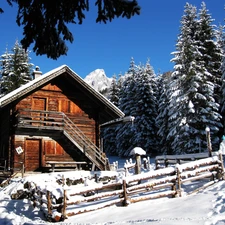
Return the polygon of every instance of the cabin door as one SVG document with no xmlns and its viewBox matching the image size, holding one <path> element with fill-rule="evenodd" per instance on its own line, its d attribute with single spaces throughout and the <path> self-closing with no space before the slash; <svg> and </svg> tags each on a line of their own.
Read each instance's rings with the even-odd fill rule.
<svg viewBox="0 0 225 225">
<path fill-rule="evenodd" d="M 34 97 L 32 101 L 32 110 L 36 110 L 41 112 L 33 112 L 32 115 L 32 120 L 39 121 L 40 121 L 40 124 L 39 122 L 36 122 L 32 125 L 38 125 L 36 126 L 43 125 L 44 125 L 41 121 L 45 120 L 45 115 L 44 111 L 46 111 L 46 104 L 47 106 L 46 101 L 47 103 L 46 98 L 40 98 Z"/>
<path fill-rule="evenodd" d="M 34 171 L 40 168 L 41 164 L 41 140 L 39 139 L 26 139 L 25 144 L 25 170 L 28 171 Z"/>
</svg>

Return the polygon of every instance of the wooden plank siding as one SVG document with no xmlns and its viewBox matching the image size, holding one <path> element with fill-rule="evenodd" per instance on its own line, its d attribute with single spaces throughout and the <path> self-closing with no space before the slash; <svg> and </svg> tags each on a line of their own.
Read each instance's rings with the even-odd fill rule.
<svg viewBox="0 0 225 225">
<path fill-rule="evenodd" d="M 24 149 L 25 151 L 25 142 L 26 136 L 21 135 L 18 135 L 14 136 L 14 145 L 12 147 L 13 163 L 12 161 L 13 168 L 17 169 L 16 170 L 21 168 L 21 162 L 24 162 L 25 153 Z M 23 152 L 19 154 L 17 153 L 16 148 L 17 148 L 20 147 L 23 149 Z"/>
<path fill-rule="evenodd" d="M 48 84 L 48 85 L 24 99 L 20 101 L 17 105 L 17 109 L 32 109 L 43 110 L 40 105 L 35 105 L 33 104 L 37 103 L 37 98 L 40 98 L 41 100 L 46 99 L 46 105 L 45 110 L 50 111 L 55 111 L 64 112 L 78 127 L 94 144 L 99 144 L 97 143 L 96 142 L 96 138 L 95 129 L 96 131 L 95 123 L 94 119 L 90 119 L 88 114 L 87 114 L 77 105 L 73 102 L 66 96 L 63 94 L 61 90 L 54 85 L 52 85 Z"/>
<path fill-rule="evenodd" d="M 46 86 L 23 99 L 16 105 L 16 110 L 24 109 L 29 109 L 34 110 L 62 112 L 66 114 L 72 121 L 94 144 L 98 144 L 96 138 L 96 125 L 94 119 L 90 119 L 88 115 L 77 105 L 73 101 L 63 94 L 62 90 L 61 90 L 55 85 L 48 84 Z M 30 141 L 24 137 L 22 141 L 20 136 L 15 136 L 15 148 L 20 146 L 24 149 L 24 153 L 18 155 L 15 151 L 14 162 L 25 161 L 25 171 L 35 170 L 42 167 L 46 167 L 46 161 L 52 160 L 67 161 L 72 161 L 74 160 L 58 142 L 50 138 L 41 140 L 40 138 L 36 140 Z M 34 121 L 41 116 L 36 113 L 32 112 L 30 116 Z M 15 162 L 14 167 L 17 168 L 21 165 Z M 31 148 L 30 143 L 33 143 L 35 147 Z M 33 154 L 29 153 L 33 150 Z"/>
</svg>

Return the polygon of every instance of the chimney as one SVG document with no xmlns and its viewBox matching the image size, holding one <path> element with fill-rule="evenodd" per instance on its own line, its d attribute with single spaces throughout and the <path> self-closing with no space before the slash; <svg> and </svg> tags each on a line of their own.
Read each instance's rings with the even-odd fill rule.
<svg viewBox="0 0 225 225">
<path fill-rule="evenodd" d="M 34 71 L 33 72 L 33 79 L 35 79 L 41 76 L 42 74 L 42 72 L 41 72 L 39 67 L 37 66 L 36 66 Z"/>
</svg>

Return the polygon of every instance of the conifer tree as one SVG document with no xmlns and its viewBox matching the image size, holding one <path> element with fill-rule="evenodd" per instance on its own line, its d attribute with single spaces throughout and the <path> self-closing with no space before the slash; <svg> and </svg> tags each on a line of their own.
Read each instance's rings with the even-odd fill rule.
<svg viewBox="0 0 225 225">
<path fill-rule="evenodd" d="M 214 135 L 219 130 L 220 124 L 220 116 L 218 112 L 218 105 L 215 100 L 214 95 L 214 84 L 210 78 L 209 70 L 206 66 L 205 60 L 207 60 L 207 56 L 202 53 L 203 51 L 207 52 L 206 46 L 202 43 L 209 41 L 208 37 L 202 38 L 202 36 L 200 41 L 201 26 L 203 27 L 203 16 L 198 21 L 195 7 L 187 3 L 185 7 L 184 15 L 181 21 L 181 30 L 176 47 L 175 57 L 172 60 L 175 64 L 170 87 L 169 128 L 169 132 L 168 136 L 172 141 L 172 146 L 174 153 L 192 153 L 206 150 L 205 128 L 208 126 L 213 132 Z"/>
<path fill-rule="evenodd" d="M 204 63 L 204 67 L 206 68 L 208 73 L 204 76 L 208 76 L 208 80 L 212 82 L 214 86 L 214 97 L 216 101 L 219 105 L 220 102 L 221 91 L 221 79 L 222 71 L 221 73 L 222 58 L 223 52 L 222 54 L 222 49 L 221 44 L 219 38 L 219 33 L 217 32 L 223 32 L 223 30 L 219 31 L 215 30 L 216 26 L 212 24 L 214 20 L 213 20 L 211 16 L 208 12 L 205 2 L 202 2 L 201 8 L 199 14 L 199 19 L 198 28 L 196 32 L 197 40 L 199 43 L 199 51 L 201 52 L 201 56 Z"/>
<path fill-rule="evenodd" d="M 133 58 L 131 58 L 130 65 L 125 81 L 124 81 L 120 90 L 119 97 L 119 105 L 118 107 L 124 112 L 125 116 L 133 116 L 134 112 L 135 112 L 134 103 L 134 87 L 136 84 L 135 78 L 138 70 L 138 67 L 136 66 Z M 117 126 L 116 130 L 117 154 L 120 156 L 128 156 L 131 150 L 134 146 L 132 142 L 132 139 L 135 133 L 134 132 L 134 127 L 133 125 L 129 123 L 124 123 L 126 124 L 121 124 Z"/>
<path fill-rule="evenodd" d="M 116 146 L 116 125 L 112 125 L 114 126 L 109 126 L 102 129 L 102 135 L 104 142 L 104 151 L 109 155 L 117 155 Z M 119 89 L 117 79 L 115 74 L 112 78 L 112 82 L 110 87 L 109 90 L 109 100 L 116 106 L 118 106 L 119 96 Z"/>
<path fill-rule="evenodd" d="M 220 113 L 221 93 L 221 78 L 222 74 L 221 70 L 222 62 L 222 49 L 217 40 L 217 33 L 216 26 L 212 23 L 214 21 L 209 13 L 205 3 L 206 2 L 202 2 L 200 11 L 199 12 L 198 24 L 197 35 L 197 41 L 199 41 L 199 50 L 201 54 L 202 61 L 204 65 L 205 71 L 204 75 L 208 84 L 208 88 L 213 88 L 213 92 L 211 96 L 212 100 L 210 107 L 211 107 L 211 112 L 213 115 L 208 125 L 210 128 L 211 136 L 211 140 L 214 148 L 217 149 L 219 148 L 219 141 L 218 134 L 222 127 L 221 120 L 222 117 Z"/>
<path fill-rule="evenodd" d="M 118 106 L 119 96 L 119 88 L 117 84 L 117 79 L 115 74 L 112 78 L 112 82 L 109 89 L 109 100 L 116 106 Z"/>
<path fill-rule="evenodd" d="M 218 31 L 216 36 L 217 38 L 217 45 L 220 46 L 220 47 L 222 51 L 222 57 L 221 74 L 222 72 L 221 81 L 221 100 L 220 104 L 221 110 L 220 109 L 223 119 L 222 117 L 223 125 L 222 134 L 225 134 L 225 36 L 223 31 L 224 27 L 222 26 L 221 25 Z"/>
<path fill-rule="evenodd" d="M 172 148 L 173 154 L 180 154 L 186 152 L 188 153 L 186 144 L 190 138 L 190 133 L 188 128 L 188 124 L 186 114 L 188 110 L 189 100 L 188 96 L 185 94 L 188 92 L 183 89 L 190 87 L 190 83 L 187 83 L 187 78 L 192 78 L 195 74 L 195 67 L 197 66 L 196 59 L 196 54 L 199 54 L 196 50 L 195 33 L 197 28 L 197 24 L 196 20 L 197 16 L 196 12 L 197 8 L 186 2 L 184 14 L 181 20 L 181 25 L 180 32 L 176 46 L 176 52 L 173 53 L 175 57 L 171 61 L 175 63 L 174 70 L 171 76 L 171 81 L 169 85 L 170 88 L 169 93 L 169 98 L 170 103 L 168 106 L 168 122 L 169 120 L 168 126 L 169 132 L 167 138 L 169 141 Z M 190 101 L 190 107 L 192 104 Z"/>
<path fill-rule="evenodd" d="M 169 100 L 168 95 L 169 85 L 171 77 L 171 72 L 166 72 L 158 77 L 158 86 L 160 93 L 159 92 L 158 110 L 158 114 L 156 120 L 157 130 L 158 130 L 157 134 L 159 138 L 159 152 L 162 154 L 172 154 L 172 149 L 170 145 L 171 143 L 167 140 L 168 132 L 168 122 L 169 124 L 168 117 L 168 110 Z"/>
<path fill-rule="evenodd" d="M 129 1 L 125 0 L 95 0 L 97 1 L 89 0 L 72 0 L 68 1 L 56 0 L 54 1 L 38 0 L 23 1 L 19 0 L 5 0 L 10 6 L 14 5 L 18 7 L 16 19 L 17 25 L 23 27 L 23 37 L 21 41 L 23 48 L 28 49 L 32 43 L 34 45 L 33 50 L 37 55 L 41 55 L 45 54 L 48 58 L 57 59 L 61 56 L 67 54 L 68 48 L 65 41 L 73 42 L 73 35 L 69 28 L 68 24 L 82 24 L 85 19 L 85 15 L 91 4 L 95 2 L 96 12 L 96 23 L 105 23 L 110 22 L 118 17 L 130 19 L 136 14 L 139 15 L 141 8 L 136 0 Z M 0 4 L 0 14 L 4 12 Z"/>
<path fill-rule="evenodd" d="M 157 81 L 155 73 L 153 69 L 148 60 L 145 66 L 140 66 L 140 68 L 135 80 L 136 84 L 134 87 L 133 94 L 134 102 L 133 106 L 135 109 L 134 113 L 132 114 L 135 118 L 134 128 L 135 130 L 135 134 L 132 142 L 134 146 L 138 146 L 144 149 L 148 154 L 153 155 L 157 155 L 158 146 L 157 131 L 156 127 L 157 107 L 156 91 L 157 87 Z"/>
<path fill-rule="evenodd" d="M 29 52 L 26 52 L 19 43 L 17 40 L 16 42 L 10 53 L 7 49 L 5 53 L 6 54 L 1 55 L 0 63 L 1 69 L 1 78 L 0 83 L 1 91 L 1 95 L 4 95 L 10 92 L 31 80 L 31 76 L 33 64 L 30 63 Z"/>
<path fill-rule="evenodd" d="M 214 93 L 216 101 L 219 105 L 219 111 L 222 118 L 221 121 L 223 127 L 220 130 L 217 136 L 221 138 L 224 133 L 224 127 L 225 115 L 223 110 L 223 89 L 224 91 L 223 82 L 223 69 L 224 51 L 225 41 L 224 26 L 221 26 L 221 25 L 215 29 L 215 44 L 217 51 L 217 58 L 218 62 L 215 63 L 218 69 L 218 74 L 215 74 L 216 77 L 214 78 L 216 82 L 217 82 L 215 86 Z M 219 141 L 217 138 L 217 145 L 219 148 Z M 218 68 L 218 65 L 220 65 L 220 68 Z"/>
</svg>

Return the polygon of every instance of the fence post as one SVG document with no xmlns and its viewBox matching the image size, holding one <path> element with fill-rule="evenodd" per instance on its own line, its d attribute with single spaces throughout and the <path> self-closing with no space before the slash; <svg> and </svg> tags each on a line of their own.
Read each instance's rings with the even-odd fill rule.
<svg viewBox="0 0 225 225">
<path fill-rule="evenodd" d="M 218 174 L 219 172 L 218 170 L 217 176 L 218 177 L 220 178 L 222 174 L 222 177 L 223 181 L 225 178 L 224 172 L 224 168 L 223 157 L 221 152 L 219 152 L 219 159 L 221 163 L 220 162 L 221 166 L 221 173 L 220 171 L 221 174 Z"/>
<path fill-rule="evenodd" d="M 177 187 L 178 185 L 177 192 L 178 196 L 181 197 L 181 173 L 179 169 L 179 168 L 178 164 L 176 167 L 177 179 Z"/>
<path fill-rule="evenodd" d="M 176 192 L 172 197 L 176 197 L 177 189 L 176 186 L 176 178 L 172 183 L 174 184 L 171 186 L 171 190 Z M 175 173 L 176 175 L 176 172 Z"/>
<path fill-rule="evenodd" d="M 24 173 L 25 169 L 24 164 L 22 161 L 22 178 L 24 177 Z"/>
<path fill-rule="evenodd" d="M 62 214 L 62 220 L 64 220 L 68 217 L 66 217 L 66 211 L 67 199 L 66 195 L 67 197 L 66 190 L 64 189 L 63 203 Z"/>
<path fill-rule="evenodd" d="M 140 174 L 141 172 L 141 156 L 139 154 L 135 154 L 136 163 L 135 168 L 135 174 Z"/>
<path fill-rule="evenodd" d="M 164 164 L 165 162 L 165 167 L 168 167 L 169 163 L 169 159 L 165 158 Z"/>
<path fill-rule="evenodd" d="M 212 148 L 211 143 L 210 132 L 210 128 L 208 127 L 207 126 L 205 130 L 206 132 L 206 137 L 207 141 L 208 153 L 209 155 L 207 156 L 212 157 Z"/>
<path fill-rule="evenodd" d="M 128 199 L 127 192 L 126 181 L 127 180 L 123 179 L 123 186 L 122 186 L 124 194 L 123 195 L 124 197 L 123 206 L 127 206 L 128 204 Z"/>
<path fill-rule="evenodd" d="M 48 212 L 48 216 L 49 218 L 52 214 L 52 208 L 50 195 L 50 191 L 47 190 L 47 204 Z"/>
</svg>

